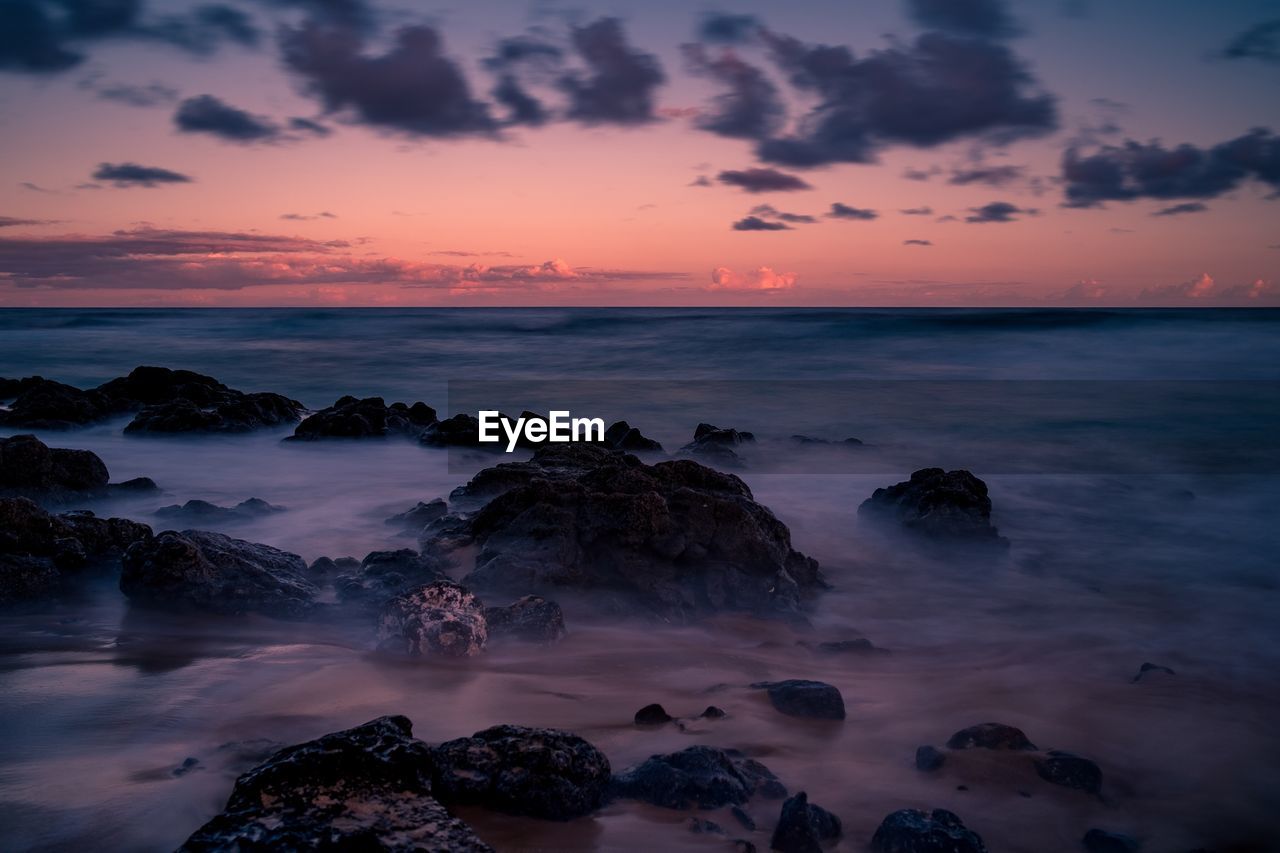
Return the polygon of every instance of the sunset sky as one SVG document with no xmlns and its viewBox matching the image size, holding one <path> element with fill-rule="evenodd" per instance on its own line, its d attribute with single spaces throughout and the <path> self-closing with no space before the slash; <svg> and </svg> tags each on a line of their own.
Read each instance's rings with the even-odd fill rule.
<svg viewBox="0 0 1280 853">
<path fill-rule="evenodd" d="M 1190 0 L 854 0 L 704 5 L 664 0 L 563 5 L 535 0 L 446 4 L 332 0 L 0 0 L 0 305 L 1279 305 L 1280 274 L 1280 2 Z"/>
</svg>

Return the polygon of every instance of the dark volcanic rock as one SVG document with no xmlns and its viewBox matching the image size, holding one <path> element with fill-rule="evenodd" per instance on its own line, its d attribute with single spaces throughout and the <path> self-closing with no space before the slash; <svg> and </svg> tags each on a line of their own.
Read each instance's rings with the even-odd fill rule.
<svg viewBox="0 0 1280 853">
<path fill-rule="evenodd" d="M 822 842 L 836 840 L 841 836 L 842 828 L 840 820 L 827 810 L 808 802 L 806 792 L 800 792 L 783 803 L 779 819 L 771 840 L 771 849 L 785 853 L 822 853 Z"/>
<path fill-rule="evenodd" d="M 656 703 L 651 703 L 637 711 L 634 716 L 634 721 L 636 725 L 648 726 L 653 725 L 659 725 L 671 722 L 674 718 L 670 716 L 660 704 Z"/>
<path fill-rule="evenodd" d="M 270 615 L 294 617 L 307 613 L 312 607 L 317 589 L 305 576 L 306 564 L 299 556 L 270 547 L 206 531 L 187 530 L 180 532 L 166 531 L 149 540 L 136 543 L 124 554 L 120 588 L 131 600 L 146 604 L 223 613 L 257 612 Z"/>
<path fill-rule="evenodd" d="M 403 403 L 394 403 L 388 406 L 380 396 L 361 399 L 345 395 L 329 407 L 314 413 L 301 422 L 287 440 L 309 441 L 332 438 L 379 438 L 394 435 L 416 437 L 427 427 L 437 422 L 437 416 L 434 409 L 419 401 L 411 406 Z"/>
<path fill-rule="evenodd" d="M 505 638 L 536 643 L 552 643 L 562 639 L 566 632 L 563 611 L 557 603 L 535 595 L 525 596 L 506 606 L 485 607 L 485 616 L 491 638 Z"/>
<path fill-rule="evenodd" d="M 756 503 L 746 485 L 738 478 L 683 459 L 647 466 L 636 457 L 587 445 L 558 445 L 539 450 L 529 462 L 499 465 L 481 472 L 453 496 L 465 502 L 497 491 L 497 495 L 464 524 L 480 548 L 473 569 L 463 581 L 473 589 L 518 595 L 568 589 L 596 594 L 599 606 L 614 612 L 647 613 L 676 622 L 723 610 L 794 614 L 824 584 L 816 562 L 791 549 L 789 530 L 766 508 Z M 445 544 L 429 535 L 423 547 L 435 550 Z"/>
<path fill-rule="evenodd" d="M 210 377 L 190 371 L 144 366 L 135 369 L 127 376 L 103 384 L 95 391 L 108 397 L 118 411 L 141 410 L 125 428 L 126 433 L 239 432 L 296 422 L 305 409 L 298 401 L 273 393 L 246 393 L 233 389 Z"/>
<path fill-rule="evenodd" d="M 757 793 L 774 799 L 786 796 L 786 789 L 772 772 L 761 763 L 745 757 L 739 752 L 698 745 L 674 753 L 652 756 L 647 760 L 616 775 L 613 780 L 613 790 L 616 796 L 640 800 L 663 807 L 680 809 L 695 808 L 711 809 L 729 805 L 741 805 Z"/>
<path fill-rule="evenodd" d="M 1172 676 L 1176 674 L 1171 668 L 1164 666 L 1155 664 L 1148 662 L 1144 662 L 1140 667 L 1137 673 L 1131 681 L 1135 683 L 1140 681 L 1150 675 L 1156 675 L 1160 674 Z"/>
<path fill-rule="evenodd" d="M 452 817 L 432 795 L 432 749 L 411 736 L 411 722 L 403 716 L 382 717 L 358 727 L 281 750 L 263 764 L 238 778 L 225 810 L 194 833 L 180 849 L 184 851 L 313 850 L 393 851 L 399 853 L 427 850 L 478 852 L 493 849 L 479 840 L 465 823 Z"/>
<path fill-rule="evenodd" d="M 471 592 L 451 581 L 439 580 L 398 595 L 386 604 L 380 617 L 378 631 L 379 649 L 415 657 L 436 655 L 455 657 L 471 656 L 481 652 L 488 638 L 483 606 Z"/>
<path fill-rule="evenodd" d="M 553 729 L 503 725 L 477 732 L 474 736 L 446 742 L 432 750 L 435 767 L 433 783 L 436 796 L 445 803 L 474 804 L 508 813 L 555 820 L 567 820 L 594 811 L 605 801 L 612 769 L 605 755 L 585 740 L 573 734 Z"/>
<path fill-rule="evenodd" d="M 1082 840 L 1083 847 L 1090 853 L 1137 853 L 1141 847 L 1140 843 L 1132 837 L 1118 833 L 1114 833 L 1097 828 L 1092 828 L 1087 831 Z"/>
<path fill-rule="evenodd" d="M 646 437 L 636 428 L 632 427 L 625 421 L 618 421 L 609 427 L 604 433 L 604 443 L 612 449 L 633 452 L 659 452 L 663 450 L 662 445 L 655 440 Z"/>
<path fill-rule="evenodd" d="M 316 579 L 326 579 L 331 578 L 341 572 L 353 573 L 359 570 L 361 562 L 353 557 L 345 557 L 333 558 L 322 556 L 313 561 L 307 568 L 307 575 Z"/>
<path fill-rule="evenodd" d="M 918 770 L 930 772 L 941 768 L 945 762 L 946 755 L 932 745 L 923 745 L 917 748 L 915 755 L 915 765 Z"/>
<path fill-rule="evenodd" d="M 499 444 L 482 444 L 479 440 L 479 421 L 474 415 L 458 414 L 427 426 L 420 435 L 420 442 L 424 445 L 432 447 L 462 447 L 500 450 L 505 448 L 505 441 Z"/>
<path fill-rule="evenodd" d="M 680 449 L 682 453 L 703 458 L 710 462 L 727 465 L 738 465 L 742 459 L 732 448 L 745 444 L 755 443 L 754 433 L 728 428 L 721 428 L 701 422 L 696 429 L 693 441 Z"/>
<path fill-rule="evenodd" d="M 447 579 L 441 571 L 441 564 L 438 559 L 424 555 L 410 549 L 401 549 L 392 551 L 377 551 L 369 553 L 355 570 L 348 569 L 333 581 L 340 601 L 380 606 L 389 599 L 412 588 L 435 581 Z"/>
<path fill-rule="evenodd" d="M 0 605 L 40 598 L 58 591 L 71 576 L 84 569 L 118 563 L 121 554 L 133 544 L 150 538 L 153 532 L 145 525 L 119 518 L 100 519 L 86 512 L 51 515 L 27 498 L 0 498 Z"/>
<path fill-rule="evenodd" d="M 8 380 L 0 399 L 12 399 L 9 409 L 0 413 L 0 425 L 12 427 L 42 429 L 67 429 L 87 425 L 113 414 L 116 410 L 112 400 L 100 392 L 87 391 L 37 376 L 18 380 Z"/>
<path fill-rule="evenodd" d="M 858 509 L 859 516 L 892 523 L 910 531 L 936 539 L 999 543 L 1007 544 L 990 522 L 992 508 L 986 484 L 968 471 L 960 470 L 946 472 L 938 467 L 915 471 L 909 480 L 886 488 L 879 488 Z"/>
<path fill-rule="evenodd" d="M 830 720 L 843 720 L 847 716 L 842 696 L 837 688 L 824 682 L 799 679 L 791 679 L 777 682 L 759 682 L 752 684 L 752 688 L 765 689 L 774 708 L 780 712 L 791 716 Z"/>
<path fill-rule="evenodd" d="M 282 507 L 276 506 L 257 498 L 250 498 L 232 507 L 222 507 L 203 500 L 190 500 L 181 505 L 172 505 L 159 508 L 155 513 L 157 517 L 183 525 L 191 525 L 241 523 L 284 511 Z"/>
<path fill-rule="evenodd" d="M 872 838 L 871 849 L 877 853 L 987 853 L 980 836 L 966 828 L 958 816 L 947 810 L 935 809 L 931 813 L 914 809 L 903 809 L 890 814 L 884 819 Z"/>
<path fill-rule="evenodd" d="M 104 493 L 109 482 L 109 474 L 106 466 L 96 454 L 86 450 L 50 448 L 33 435 L 19 435 L 8 438 L 0 438 L 0 495 L 43 498 L 55 501 Z"/>
<path fill-rule="evenodd" d="M 419 532 L 428 524 L 441 518 L 448 514 L 448 504 L 442 498 L 436 498 L 429 502 L 419 502 L 413 508 L 386 519 L 385 523 L 390 526 L 398 527 L 407 531 Z"/>
<path fill-rule="evenodd" d="M 1053 750 L 1047 753 L 1046 757 L 1035 761 L 1036 770 L 1043 779 L 1054 784 L 1085 791 L 1095 795 L 1100 793 L 1102 782 L 1102 772 L 1096 763 L 1068 752 Z"/>
<path fill-rule="evenodd" d="M 1019 728 L 999 723 L 984 723 L 968 727 L 953 734 L 946 744 L 949 749 L 980 748 L 1002 750 L 1036 750 L 1037 748 Z"/>
</svg>

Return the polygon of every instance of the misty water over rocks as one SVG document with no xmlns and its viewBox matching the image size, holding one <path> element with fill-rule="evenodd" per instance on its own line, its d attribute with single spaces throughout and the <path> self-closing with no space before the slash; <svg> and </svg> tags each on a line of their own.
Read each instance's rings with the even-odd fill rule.
<svg viewBox="0 0 1280 853">
<path fill-rule="evenodd" d="M 857 514 L 874 490 L 906 480 L 911 471 L 818 473 L 810 454 L 851 452 L 790 441 L 823 418 L 772 410 L 753 423 L 677 399 L 618 414 L 671 449 L 688 444 L 699 421 L 755 432 L 760 442 L 733 471 L 790 531 L 792 546 L 818 561 L 829 584 L 802 622 L 729 613 L 678 625 L 600 614 L 587 598 L 562 598 L 567 634 L 555 644 L 492 642 L 480 656 L 405 660 L 375 653 L 372 623 L 358 619 L 299 621 L 170 613 L 129 605 L 113 577 L 89 576 L 66 597 L 0 615 L 0 831 L 11 849 L 173 849 L 224 806 L 235 778 L 280 748 L 394 713 L 412 719 L 414 736 L 434 745 L 501 724 L 566 729 L 596 745 L 617 772 L 696 744 L 738 750 L 841 820 L 840 850 L 865 850 L 884 817 L 903 808 L 952 811 L 993 850 L 1076 851 L 1091 827 L 1140 838 L 1146 850 L 1264 850 L 1278 847 L 1275 714 L 1280 705 L 1275 471 L 1223 475 L 1156 465 L 1153 473 L 1057 470 L 1015 474 L 972 468 L 986 483 L 1004 549 L 926 546 Z M 0 311 L 0 377 L 43 376 L 86 388 L 150 363 L 204 372 L 239 390 L 279 392 L 317 411 L 345 394 L 429 403 L 445 417 L 448 381 L 570 377 L 586 363 L 592 380 L 791 379 L 1277 380 L 1280 319 L 1263 312 L 445 311 L 441 312 Z M 125 416 L 71 431 L 34 431 L 50 446 L 93 450 L 116 482 L 150 476 L 162 491 L 95 498 L 72 505 L 169 529 L 161 508 L 197 499 L 228 508 L 255 497 L 282 509 L 194 525 L 315 559 L 418 546 L 414 534 L 384 520 L 450 492 L 482 468 L 528 454 L 468 456 L 399 439 L 282 443 L 292 426 L 235 435 L 125 436 Z M 766 850 L 782 801 L 753 797 L 742 806 L 759 829 L 750 832 L 726 807 L 689 813 L 621 798 L 570 822 L 543 821 L 461 804 L 452 810 L 496 849 L 724 849 L 739 836 Z M 780 714 L 757 682 L 819 681 L 839 689 L 847 713 L 843 722 Z M 1038 750 L 947 749 L 953 734 L 985 721 L 1017 726 Z M 1097 763 L 1101 795 L 1047 781 L 1036 768 L 1057 749 Z M 870 420 L 828 422 L 818 438 L 890 447 L 897 438 Z M 635 712 L 658 702 L 677 722 L 637 727 Z M 932 743 L 945 756 L 939 768 L 917 770 L 916 749 Z M 694 814 L 727 829 L 727 836 L 689 831 Z M 940 456 L 959 438 L 940 432 L 933 438 Z M 709 704 L 727 711 L 724 719 L 698 716 Z M 1006 440 L 993 423 L 990 444 Z"/>
</svg>

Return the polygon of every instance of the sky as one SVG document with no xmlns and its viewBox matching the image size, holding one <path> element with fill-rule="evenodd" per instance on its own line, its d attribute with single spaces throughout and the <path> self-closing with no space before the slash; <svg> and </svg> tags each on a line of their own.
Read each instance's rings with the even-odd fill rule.
<svg viewBox="0 0 1280 853">
<path fill-rule="evenodd" d="M 1280 306 L 1280 2 L 1257 0 L 813 0 L 708 4 L 657 0 L 566 5 L 540 0 L 397 4 L 371 0 L 0 0 L 0 306 L 784 305 L 789 306 Z"/>
</svg>

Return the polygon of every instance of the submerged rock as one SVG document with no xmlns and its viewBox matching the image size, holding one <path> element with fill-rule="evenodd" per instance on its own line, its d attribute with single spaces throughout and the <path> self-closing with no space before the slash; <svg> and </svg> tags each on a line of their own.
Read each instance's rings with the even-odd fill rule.
<svg viewBox="0 0 1280 853">
<path fill-rule="evenodd" d="M 841 692 L 832 685 L 818 681 L 798 679 L 791 679 L 777 682 L 758 682 L 751 685 L 755 689 L 765 689 L 772 704 L 777 711 L 790 716 L 830 720 L 843 720 L 847 716 Z"/>
<path fill-rule="evenodd" d="M 732 448 L 756 442 L 754 433 L 728 428 L 721 428 L 705 423 L 700 423 L 695 430 L 694 440 L 680 449 L 681 453 L 697 456 L 718 464 L 735 465 L 741 463 L 741 458 Z"/>
<path fill-rule="evenodd" d="M 107 467 L 97 455 L 87 450 L 50 448 L 33 435 L 19 435 L 8 438 L 0 438 L 0 495 L 46 498 L 54 501 L 83 496 L 90 496 L 105 493 L 110 476 Z"/>
<path fill-rule="evenodd" d="M 884 819 L 872 838 L 871 849 L 877 853 L 986 853 L 986 849 L 979 835 L 966 827 L 958 816 L 948 810 L 936 809 L 930 812 L 914 809 L 904 809 L 892 813 Z"/>
<path fill-rule="evenodd" d="M 408 531 L 419 532 L 428 524 L 441 518 L 448 514 L 448 503 L 439 497 L 429 502 L 418 502 L 413 508 L 386 519 L 385 523 L 390 526 L 397 527 Z"/>
<path fill-rule="evenodd" d="M 345 603 L 375 607 L 379 607 L 391 598 L 418 586 L 439 580 L 447 580 L 439 560 L 410 549 L 370 552 L 355 569 L 346 568 L 334 581 L 334 587 L 340 600 Z"/>
<path fill-rule="evenodd" d="M 7 380 L 0 398 L 12 400 L 7 410 L 0 410 L 0 425 L 12 427 L 39 429 L 68 429 L 87 425 L 117 412 L 116 404 L 104 394 L 96 391 L 86 391 L 38 376 L 34 376 L 19 380 Z"/>
<path fill-rule="evenodd" d="M 926 772 L 934 771 L 942 767 L 946 758 L 945 754 L 931 745 L 923 745 L 917 748 L 915 755 L 915 765 L 918 770 Z"/>
<path fill-rule="evenodd" d="M 283 507 L 276 506 L 258 498 L 250 498 L 232 507 L 224 507 L 202 500 L 190 500 L 181 505 L 172 505 L 159 508 L 155 513 L 157 517 L 185 525 L 193 525 L 217 523 L 227 524 L 241 523 L 284 511 Z"/>
<path fill-rule="evenodd" d="M 612 449 L 633 452 L 661 452 L 664 447 L 657 441 L 646 437 L 638 430 L 625 421 L 618 421 L 611 425 L 604 433 L 604 444 Z"/>
<path fill-rule="evenodd" d="M 949 749 L 960 749 L 979 748 L 1001 750 L 1034 750 L 1038 749 L 1019 728 L 1003 724 L 991 722 L 974 725 L 961 730 L 952 735 L 946 744 Z"/>
<path fill-rule="evenodd" d="M 660 703 L 652 703 L 645 706 L 636 712 L 634 716 L 634 721 L 636 725 L 646 726 L 661 725 L 672 721 L 674 718 L 669 715 Z"/>
<path fill-rule="evenodd" d="M 101 519 L 87 512 L 52 515 L 27 498 L 0 498 L 0 605 L 41 598 L 57 592 L 78 572 L 99 566 L 118 564 L 121 554 L 133 544 L 151 538 L 152 532 L 148 526 L 120 518 Z"/>
<path fill-rule="evenodd" d="M 858 507 L 858 516 L 894 524 L 906 530 L 935 539 L 999 543 L 1007 544 L 990 522 L 992 507 L 986 484 L 966 470 L 944 471 L 938 467 L 915 471 L 908 480 L 886 488 L 879 488 Z"/>
<path fill-rule="evenodd" d="M 535 643 L 552 643 L 562 639 L 566 632 L 563 611 L 557 603 L 535 595 L 523 597 L 508 605 L 485 607 L 485 616 L 491 637 L 509 639 Z"/>
<path fill-rule="evenodd" d="M 627 769 L 613 777 L 613 790 L 615 795 L 669 808 L 682 809 L 695 808 L 710 809 L 730 805 L 741 805 L 756 794 L 775 799 L 786 796 L 786 789 L 772 772 L 760 762 L 747 758 L 737 751 L 698 745 L 674 753 L 652 756 L 640 764 Z"/>
<path fill-rule="evenodd" d="M 1097 764 L 1092 761 L 1065 751 L 1052 750 L 1047 753 L 1046 757 L 1035 761 L 1036 770 L 1042 779 L 1057 785 L 1082 790 L 1095 795 L 1100 793 L 1102 784 L 1102 773 Z"/>
<path fill-rule="evenodd" d="M 1141 848 L 1140 842 L 1129 836 L 1096 828 L 1092 828 L 1087 831 L 1082 840 L 1083 847 L 1090 853 L 1137 853 Z"/>
<path fill-rule="evenodd" d="M 568 820 L 597 810 L 605 801 L 612 769 L 604 754 L 578 735 L 553 729 L 500 725 L 439 745 L 432 752 L 435 769 L 433 779 L 435 794 L 446 803 L 479 805 L 506 813 L 555 820 Z"/>
<path fill-rule="evenodd" d="M 807 446 L 833 446 L 849 448 L 859 448 L 865 446 L 863 442 L 857 438 L 851 437 L 840 440 L 832 440 L 812 437 L 804 435 L 797 434 L 791 436 L 791 440 L 798 445 Z"/>
<path fill-rule="evenodd" d="M 614 612 L 650 614 L 667 620 L 684 621 L 721 610 L 793 614 L 825 584 L 815 561 L 792 549 L 788 528 L 755 500 L 742 480 L 684 459 L 647 466 L 635 457 L 587 445 L 560 445 L 539 450 L 529 462 L 503 464 L 481 472 L 453 496 L 463 502 L 498 493 L 469 519 L 454 519 L 481 548 L 464 583 L 479 591 L 519 595 L 568 589 L 596 594 L 600 605 Z M 434 550 L 448 545 L 428 529 L 423 547 Z"/>
<path fill-rule="evenodd" d="M 236 614 L 250 612 L 289 617 L 302 616 L 311 610 L 318 589 L 305 577 L 306 564 L 299 556 L 264 545 L 245 541 L 208 531 L 186 530 L 181 532 L 166 531 L 153 538 L 133 544 L 124 554 L 120 586 L 122 592 L 134 602 L 167 607 Z"/>
<path fill-rule="evenodd" d="M 381 438 L 394 435 L 416 437 L 427 427 L 437 422 L 437 416 L 434 409 L 422 402 L 416 402 L 411 406 L 404 403 L 392 403 L 389 407 L 381 397 L 358 399 L 352 396 L 343 396 L 331 406 L 314 413 L 303 420 L 286 440 L 311 441 L 334 438 Z"/>
<path fill-rule="evenodd" d="M 781 853 L 821 853 L 823 841 L 834 841 L 842 835 L 842 827 L 839 818 L 817 805 L 809 803 L 805 792 L 801 792 L 783 802 L 779 820 L 772 836 L 770 848 Z"/>
<path fill-rule="evenodd" d="M 1132 680 L 1134 684 L 1151 675 L 1167 675 L 1172 676 L 1177 674 L 1169 667 L 1148 662 L 1144 662 L 1140 667 L 1137 673 Z"/>
<path fill-rule="evenodd" d="M 411 722 L 403 716 L 388 716 L 279 751 L 260 766 L 239 777 L 224 811 L 195 832 L 181 847 L 181 851 L 279 850 L 362 850 L 401 853 L 430 850 L 476 853 L 490 850 L 464 822 L 452 817 L 432 795 L 433 757 L 429 746 L 411 737 Z"/>
<path fill-rule="evenodd" d="M 483 607 L 478 599 L 469 591 L 452 581 L 439 580 L 398 595 L 386 604 L 380 617 L 378 629 L 378 646 L 380 650 L 398 653 L 411 657 L 439 656 L 460 657 L 475 655 L 483 651 L 487 638 L 487 629 Z"/>
</svg>

